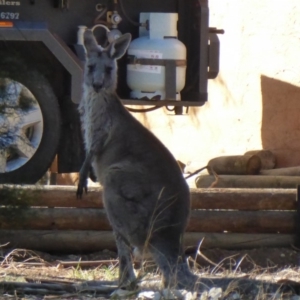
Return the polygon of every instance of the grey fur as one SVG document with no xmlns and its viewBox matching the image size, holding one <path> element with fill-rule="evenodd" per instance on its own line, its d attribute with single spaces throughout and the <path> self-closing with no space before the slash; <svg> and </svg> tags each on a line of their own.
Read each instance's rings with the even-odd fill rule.
<svg viewBox="0 0 300 300">
<path fill-rule="evenodd" d="M 132 247 L 138 248 L 138 252 L 149 251 L 158 266 L 163 276 L 165 286 L 174 286 L 188 288 L 193 288 L 198 278 L 190 272 L 186 261 L 183 255 L 182 242 L 190 211 L 190 200 L 189 189 L 177 163 L 165 146 L 149 131 L 138 122 L 123 106 L 115 91 L 117 82 L 117 65 L 116 60 L 124 55 L 131 40 L 131 34 L 123 35 L 104 50 L 99 47 L 91 31 L 87 29 L 84 38 L 87 56 L 84 79 L 84 95 L 79 108 L 82 114 L 85 145 L 88 154 L 80 175 L 79 195 L 81 195 L 91 162 L 98 179 L 103 187 L 103 197 L 107 214 L 115 235 L 120 263 L 119 278 L 119 286 L 127 286 L 135 282 L 135 276 L 132 265 L 131 256 Z"/>
</svg>

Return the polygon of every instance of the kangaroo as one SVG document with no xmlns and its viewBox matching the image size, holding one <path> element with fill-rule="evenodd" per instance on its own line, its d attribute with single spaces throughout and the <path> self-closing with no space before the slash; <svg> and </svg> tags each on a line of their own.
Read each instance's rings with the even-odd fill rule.
<svg viewBox="0 0 300 300">
<path fill-rule="evenodd" d="M 87 51 L 87 56 L 84 73 L 83 96 L 79 109 L 83 126 L 85 144 L 87 155 L 81 170 L 77 194 L 80 198 L 86 187 L 86 180 L 91 164 L 98 180 L 103 185 L 103 199 L 105 208 L 115 236 L 119 259 L 119 287 L 129 287 L 135 283 L 136 279 L 132 264 L 131 253 L 132 248 L 138 249 L 139 254 L 148 251 L 162 272 L 164 286 L 193 289 L 198 277 L 191 273 L 184 257 L 182 242 L 190 211 L 190 200 L 189 189 L 176 161 L 166 147 L 149 131 L 134 118 L 124 107 L 116 93 L 117 79 L 117 60 L 125 54 L 131 40 L 131 35 L 127 33 L 123 35 L 103 49 L 97 44 L 92 31 L 86 30 L 84 37 L 84 44 Z"/>
</svg>

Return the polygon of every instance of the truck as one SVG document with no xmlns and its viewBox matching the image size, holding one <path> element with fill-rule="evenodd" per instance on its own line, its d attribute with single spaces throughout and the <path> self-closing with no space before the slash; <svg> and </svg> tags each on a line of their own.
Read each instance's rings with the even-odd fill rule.
<svg viewBox="0 0 300 300">
<path fill-rule="evenodd" d="M 133 43 L 138 44 L 138 39 L 147 36 L 148 40 L 140 47 L 129 49 L 128 56 L 118 61 L 119 79 L 117 92 L 125 106 L 134 111 L 146 111 L 166 106 L 173 107 L 175 114 L 181 114 L 184 107 L 201 106 L 207 101 L 207 81 L 217 76 L 219 69 L 219 40 L 217 35 L 224 31 L 209 26 L 209 9 L 208 0 L 57 0 L 0 0 L 0 183 L 27 184 L 35 184 L 45 173 L 56 156 L 58 173 L 78 172 L 85 156 L 81 133 L 80 119 L 77 107 L 81 97 L 85 50 L 83 44 L 83 33 L 87 27 L 92 29 L 100 44 L 105 47 L 109 41 L 127 32 L 131 32 Z M 179 58 L 172 58 L 175 42 L 181 42 Z M 163 86 L 164 94 L 155 93 L 151 87 L 158 82 Z M 140 80 L 144 80 L 143 87 L 135 94 L 132 87 Z M 176 87 L 181 79 L 181 88 Z"/>
</svg>

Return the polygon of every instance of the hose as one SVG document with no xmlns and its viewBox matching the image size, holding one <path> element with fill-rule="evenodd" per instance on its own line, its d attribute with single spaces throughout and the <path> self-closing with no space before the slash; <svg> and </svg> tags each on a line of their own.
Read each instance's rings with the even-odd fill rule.
<svg viewBox="0 0 300 300">
<path fill-rule="evenodd" d="M 136 113 L 141 113 L 153 111 L 157 109 L 162 108 L 162 106 L 153 106 L 155 107 L 151 107 L 146 109 L 135 109 L 127 107 L 126 108 L 128 111 Z"/>
<path fill-rule="evenodd" d="M 123 4 L 123 0 L 118 0 L 120 5 L 121 11 L 124 16 L 127 20 L 128 22 L 135 26 L 140 26 L 140 23 L 133 20 L 129 17 L 125 9 Z"/>
</svg>

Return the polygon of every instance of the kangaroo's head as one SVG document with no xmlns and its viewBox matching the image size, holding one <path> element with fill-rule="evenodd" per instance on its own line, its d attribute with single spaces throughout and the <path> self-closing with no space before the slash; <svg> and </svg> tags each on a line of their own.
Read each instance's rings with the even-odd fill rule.
<svg viewBox="0 0 300 300">
<path fill-rule="evenodd" d="M 91 88 L 93 88 L 96 93 L 103 91 L 113 91 L 116 89 L 117 81 L 117 63 L 116 61 L 124 55 L 128 47 L 131 40 L 131 34 L 127 33 L 123 35 L 111 43 L 110 43 L 108 47 L 103 49 L 101 46 L 98 46 L 97 42 L 91 30 L 86 30 L 84 34 L 84 43 L 87 53 L 86 61 L 85 66 L 85 73 L 84 80 L 85 84 Z"/>
</svg>

